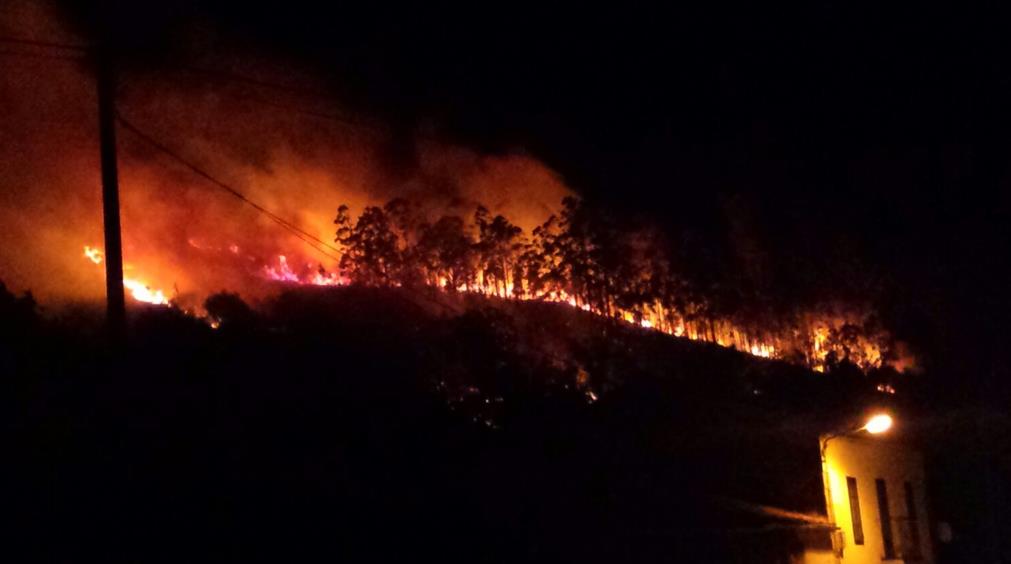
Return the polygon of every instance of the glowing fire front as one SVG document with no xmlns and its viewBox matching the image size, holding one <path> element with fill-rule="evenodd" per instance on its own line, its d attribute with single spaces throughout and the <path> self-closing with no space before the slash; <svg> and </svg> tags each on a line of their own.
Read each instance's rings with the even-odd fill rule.
<svg viewBox="0 0 1011 564">
<path fill-rule="evenodd" d="M 485 282 L 490 279 L 479 270 L 473 282 L 453 286 L 449 278 L 441 275 L 423 284 L 447 292 L 473 293 L 493 297 L 526 301 L 532 300 L 562 304 L 598 315 L 607 316 L 646 329 L 655 330 L 672 336 L 713 343 L 763 358 L 790 359 L 785 351 L 803 354 L 799 361 L 820 372 L 825 370 L 831 356 L 841 354 L 864 369 L 882 366 L 882 353 L 878 345 L 861 336 L 851 338 L 852 344 L 837 343 L 835 335 L 848 325 L 848 320 L 843 317 L 825 317 L 805 320 L 808 332 L 785 342 L 783 338 L 773 335 L 764 342 L 726 320 L 689 320 L 660 304 L 637 310 L 613 309 L 609 312 L 600 310 L 562 290 L 554 290 L 537 293 L 531 292 L 525 283 L 518 287 L 512 283 L 501 285 Z M 263 266 L 262 273 L 268 279 L 278 282 L 299 285 L 330 286 L 348 285 L 356 281 L 332 272 L 327 272 L 318 265 L 307 263 L 299 269 L 293 268 L 285 255 L 279 255 L 275 265 Z"/>
<path fill-rule="evenodd" d="M 597 309 L 562 290 L 553 290 L 538 294 L 528 291 L 524 283 L 521 290 L 511 283 L 501 286 L 482 282 L 490 279 L 479 272 L 476 278 L 481 282 L 461 284 L 454 288 L 446 277 L 435 277 L 428 285 L 445 292 L 465 292 L 500 298 L 528 301 L 533 300 L 566 305 L 601 316 L 607 316 L 646 329 L 658 331 L 672 336 L 713 343 L 764 358 L 785 358 L 781 351 L 790 347 L 779 348 L 772 342 L 759 341 L 729 323 L 720 321 L 694 322 L 681 318 L 671 321 L 672 313 L 658 304 L 651 308 L 635 311 L 616 309 L 609 313 Z M 321 286 L 344 286 L 353 283 L 352 279 L 327 271 L 317 264 L 305 263 L 293 268 L 286 255 L 277 255 L 276 264 L 263 266 L 261 272 L 266 279 L 287 284 Z M 820 322 L 812 330 L 810 338 L 811 348 L 804 361 L 815 370 L 823 371 L 829 354 L 834 350 L 830 344 L 831 322 Z M 168 305 L 170 301 L 162 290 L 156 289 L 136 278 L 124 277 L 124 286 L 135 301 L 156 305 Z M 859 358 L 866 359 L 869 364 L 861 364 L 863 368 L 881 366 L 881 352 L 869 345 Z M 101 249 L 85 245 L 84 256 L 95 265 L 103 263 L 104 254 Z"/>
<path fill-rule="evenodd" d="M 169 304 L 169 300 L 162 290 L 153 289 L 148 285 L 140 280 L 124 276 L 123 286 L 128 291 L 135 301 L 156 305 L 165 305 Z M 84 246 L 84 256 L 89 260 L 95 264 L 101 264 L 104 259 L 104 252 L 100 249 L 89 246 Z"/>
<path fill-rule="evenodd" d="M 872 323 L 868 312 L 851 308 L 826 308 L 788 315 L 713 313 L 722 309 L 690 289 L 676 274 L 661 251 L 662 244 L 646 233 L 626 234 L 595 218 L 588 218 L 578 202 L 566 200 L 564 211 L 533 230 L 529 237 L 502 216 L 490 217 L 488 211 L 479 206 L 470 225 L 457 217 L 443 217 L 432 223 L 413 215 L 410 203 L 397 199 L 382 207 L 369 207 L 354 221 L 343 205 L 336 220 L 339 262 L 329 269 L 285 253 L 258 268 L 261 278 L 286 284 L 324 286 L 356 284 L 375 287 L 428 288 L 513 300 L 558 303 L 641 328 L 691 340 L 712 343 L 763 358 L 779 359 L 824 371 L 836 362 L 847 361 L 866 371 L 884 366 L 891 343 L 890 335 Z M 136 278 L 127 277 L 123 283 L 136 301 L 154 304 L 169 304 L 163 292 Z M 201 251 L 212 250 L 238 256 L 238 244 L 207 244 L 190 238 L 190 246 Z M 102 250 L 85 246 L 84 257 L 96 264 L 102 263 Z M 258 262 L 251 254 L 243 258 Z"/>
<path fill-rule="evenodd" d="M 278 255 L 278 266 L 267 265 L 263 267 L 263 273 L 267 279 L 282 282 L 290 282 L 303 285 L 330 286 L 346 285 L 349 281 L 341 279 L 336 273 L 326 272 L 321 266 L 314 268 L 314 264 L 306 263 L 306 270 L 312 273 L 307 276 L 297 274 L 289 265 L 286 255 Z"/>
</svg>

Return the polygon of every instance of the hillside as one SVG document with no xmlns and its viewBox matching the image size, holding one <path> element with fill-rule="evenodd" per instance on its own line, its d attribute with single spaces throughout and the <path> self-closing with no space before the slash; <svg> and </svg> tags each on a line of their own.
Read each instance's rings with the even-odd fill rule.
<svg viewBox="0 0 1011 564">
<path fill-rule="evenodd" d="M 874 397 L 873 382 L 858 371 L 823 374 L 621 324 L 558 305 L 439 294 L 423 297 L 391 289 L 348 288 L 293 289 L 250 310 L 233 298 L 208 308 L 222 317 L 219 330 L 167 307 L 137 311 L 127 349 L 116 355 L 75 332 L 69 320 L 38 321 L 32 330 L 5 332 L 4 365 L 13 376 L 18 457 L 10 482 L 22 485 L 12 498 L 32 531 L 76 530 L 74 552 L 107 551 L 110 534 L 122 539 L 115 556 L 149 556 L 154 545 L 166 560 L 213 555 L 252 561 L 324 554 L 358 561 L 412 556 L 455 561 L 581 561 L 646 560 L 681 550 L 684 561 L 715 561 L 728 556 L 696 553 L 695 535 L 720 535 L 752 518 L 724 510 L 715 500 L 726 499 L 816 513 L 820 506 L 816 436 L 831 420 Z M 68 546 L 47 546 L 43 537 L 24 539 L 55 557 L 67 556 Z"/>
</svg>

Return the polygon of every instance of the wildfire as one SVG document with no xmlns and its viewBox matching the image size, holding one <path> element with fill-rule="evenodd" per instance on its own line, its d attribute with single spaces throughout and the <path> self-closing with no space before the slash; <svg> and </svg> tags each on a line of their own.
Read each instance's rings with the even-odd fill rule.
<svg viewBox="0 0 1011 564">
<path fill-rule="evenodd" d="M 95 264 L 101 264 L 103 257 L 103 252 L 99 249 L 88 246 L 84 246 L 84 255 Z"/>
<path fill-rule="evenodd" d="M 156 305 L 167 305 L 169 301 L 164 294 L 162 290 L 154 290 L 147 286 L 141 282 L 128 278 L 124 278 L 124 287 L 129 290 L 133 298 L 138 301 Z"/>
<path fill-rule="evenodd" d="M 612 317 L 631 325 L 691 340 L 709 342 L 767 359 L 784 359 L 783 349 L 772 342 L 760 341 L 733 325 L 725 322 L 701 323 L 680 319 L 673 323 L 666 320 L 670 312 L 661 307 L 639 312 L 617 309 L 615 316 L 594 308 L 563 291 L 552 291 L 538 294 L 527 291 L 520 291 L 511 284 L 501 287 L 486 283 L 462 284 L 454 287 L 446 277 L 440 276 L 428 285 L 444 292 L 455 292 L 479 294 L 491 297 L 524 301 L 540 301 L 565 305 L 598 315 Z M 285 255 L 278 255 L 277 264 L 264 266 L 262 272 L 266 278 L 273 281 L 298 285 L 331 286 L 347 285 L 353 282 L 334 273 L 329 273 L 308 262 L 300 273 L 291 267 Z M 809 338 L 811 344 L 805 360 L 814 371 L 825 372 L 829 353 L 836 349 L 830 344 L 830 325 L 844 325 L 845 319 L 832 322 L 822 322 L 813 328 Z M 872 345 L 867 345 L 862 357 L 870 360 L 862 368 L 881 366 L 881 352 Z M 485 280 L 483 273 L 478 272 L 477 280 Z"/>
<path fill-rule="evenodd" d="M 265 265 L 262 271 L 265 277 L 270 280 L 282 282 L 289 282 L 302 285 L 331 286 L 346 285 L 348 281 L 342 279 L 335 273 L 325 271 L 321 266 L 314 268 L 313 263 L 306 263 L 304 270 L 310 274 L 301 275 L 295 272 L 289 264 L 286 255 L 278 255 L 277 266 Z"/>
<path fill-rule="evenodd" d="M 123 284 L 125 289 L 129 291 L 130 295 L 137 301 L 155 305 L 169 305 L 169 300 L 161 289 L 153 289 L 142 281 L 124 276 Z M 102 263 L 104 259 L 104 252 L 100 249 L 86 245 L 84 248 L 84 256 L 93 263 L 97 265 Z"/>
<path fill-rule="evenodd" d="M 433 225 L 409 216 L 407 202 L 394 201 L 382 208 L 370 207 L 354 222 L 344 206 L 339 209 L 337 239 L 341 256 L 338 267 L 330 269 L 283 253 L 257 271 L 265 279 L 287 284 L 322 286 L 361 285 L 410 288 L 427 287 L 447 293 L 470 293 L 501 299 L 558 303 L 645 330 L 734 349 L 758 357 L 800 363 L 822 373 L 835 363 L 847 361 L 867 370 L 883 366 L 890 341 L 889 335 L 868 322 L 868 314 L 845 309 L 826 309 L 768 319 L 713 313 L 714 307 L 697 294 L 682 295 L 683 289 L 670 274 L 669 264 L 648 238 L 606 231 L 606 238 L 593 231 L 609 229 L 584 218 L 578 203 L 567 202 L 560 220 L 553 216 L 528 236 L 500 215 L 492 219 L 484 208 L 478 208 L 472 225 L 456 217 L 443 217 Z M 123 284 L 136 301 L 161 305 L 170 303 L 164 293 L 131 276 Z M 191 238 L 186 242 L 197 251 L 238 255 L 239 247 L 234 243 L 224 245 Z M 102 250 L 86 245 L 83 255 L 97 265 L 103 261 Z M 259 261 L 253 254 L 245 253 L 246 260 Z"/>
</svg>

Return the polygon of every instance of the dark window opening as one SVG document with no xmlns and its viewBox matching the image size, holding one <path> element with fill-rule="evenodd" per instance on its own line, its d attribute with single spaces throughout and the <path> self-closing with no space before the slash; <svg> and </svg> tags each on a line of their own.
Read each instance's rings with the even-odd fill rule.
<svg viewBox="0 0 1011 564">
<path fill-rule="evenodd" d="M 909 545 L 908 550 L 904 550 L 906 556 L 912 559 L 918 559 L 921 557 L 920 534 L 918 526 L 918 516 L 914 492 L 911 482 L 904 482 L 904 489 L 906 504 L 908 533 L 909 537 Z"/>
<path fill-rule="evenodd" d="M 858 490 L 856 478 L 852 477 L 846 478 L 848 492 L 853 534 L 853 542 L 857 545 L 864 545 L 864 534 L 862 526 L 862 520 L 860 512 L 860 506 L 858 494 Z"/>
<path fill-rule="evenodd" d="M 884 549 L 884 559 L 896 559 L 896 554 L 892 531 L 892 524 L 888 500 L 887 490 L 885 481 L 881 479 L 876 479 L 876 485 L 878 506 L 882 532 Z"/>
</svg>

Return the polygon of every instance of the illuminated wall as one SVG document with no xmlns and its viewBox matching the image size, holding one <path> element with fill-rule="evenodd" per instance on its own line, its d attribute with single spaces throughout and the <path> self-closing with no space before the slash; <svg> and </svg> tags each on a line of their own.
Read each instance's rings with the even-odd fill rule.
<svg viewBox="0 0 1011 564">
<path fill-rule="evenodd" d="M 894 562 L 933 562 L 927 508 L 925 475 L 921 455 L 897 441 L 879 437 L 835 437 L 826 444 L 825 463 L 833 520 L 842 532 L 842 564 Z"/>
</svg>

